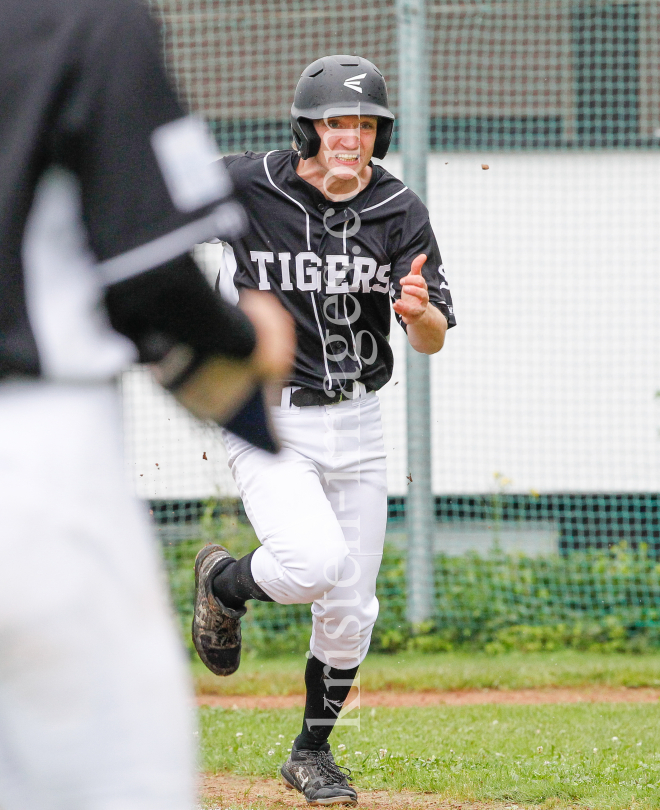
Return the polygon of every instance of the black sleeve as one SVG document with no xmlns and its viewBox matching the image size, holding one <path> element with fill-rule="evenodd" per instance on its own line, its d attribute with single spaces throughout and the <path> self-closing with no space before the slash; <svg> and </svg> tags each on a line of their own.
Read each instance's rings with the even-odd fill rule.
<svg viewBox="0 0 660 810">
<path fill-rule="evenodd" d="M 256 345 L 255 331 L 249 319 L 237 308 L 215 295 L 203 275 L 190 256 L 186 254 L 159 267 L 112 285 L 106 289 L 106 305 L 112 325 L 116 330 L 130 338 L 137 345 L 142 362 L 158 362 L 174 345 L 189 347 L 191 362 L 186 368 L 187 375 L 208 357 L 219 354 L 236 358 L 247 358 Z"/>
<path fill-rule="evenodd" d="M 427 217 L 425 223 L 412 237 L 404 238 L 404 243 L 394 258 L 391 275 L 392 283 L 392 296 L 395 301 L 401 297 L 401 279 L 409 274 L 413 259 L 422 254 L 426 254 L 427 259 L 422 269 L 422 274 L 428 284 L 429 299 L 446 317 L 450 328 L 456 325 L 451 294 L 447 282 L 438 245 L 429 221 Z M 399 323 L 406 328 L 399 315 L 395 313 Z"/>
<path fill-rule="evenodd" d="M 259 290 L 259 279 L 256 264 L 249 259 L 249 251 L 244 240 L 240 239 L 229 243 L 233 250 L 236 262 L 236 269 L 233 281 L 237 290 L 246 289 Z"/>
<path fill-rule="evenodd" d="M 236 263 L 236 271 L 233 279 L 236 289 L 259 289 L 259 282 L 258 271 L 254 262 L 250 260 L 250 251 L 244 238 L 226 240 L 234 252 Z M 241 174 L 241 167 L 245 164 L 241 159 L 245 155 L 238 154 L 224 156 L 221 161 L 231 177 L 235 188 L 238 201 L 242 203 L 247 211 L 249 211 L 250 180 Z"/>
<path fill-rule="evenodd" d="M 192 233 L 190 225 L 208 218 L 230 191 L 231 184 L 220 163 L 196 180 L 196 172 L 179 172 L 179 186 L 189 182 L 189 196 L 172 194 L 178 174 L 165 171 L 162 155 L 155 150 L 155 133 L 168 132 L 172 143 L 179 138 L 184 154 L 186 145 L 205 167 L 204 158 L 195 137 L 185 137 L 203 125 L 185 116 L 165 75 L 156 27 L 143 4 L 129 0 L 112 0 L 92 5 L 94 13 L 86 23 L 91 29 L 71 70 L 66 99 L 52 135 L 52 156 L 74 170 L 80 178 L 84 219 L 94 253 L 102 263 L 159 240 L 159 251 L 150 260 L 143 250 L 134 268 L 129 261 L 119 276 L 148 269 L 188 250 L 194 243 L 212 235 L 223 235 L 222 218 L 208 224 L 208 234 Z M 234 216 L 226 236 L 235 235 L 237 205 L 233 204 Z M 176 128 L 176 122 L 184 122 L 180 132 Z M 164 236 L 170 237 L 165 247 Z"/>
</svg>

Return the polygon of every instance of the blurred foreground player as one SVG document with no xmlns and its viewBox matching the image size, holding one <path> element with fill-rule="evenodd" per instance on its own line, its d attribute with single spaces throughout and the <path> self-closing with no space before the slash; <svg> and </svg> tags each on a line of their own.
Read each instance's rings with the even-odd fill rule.
<svg viewBox="0 0 660 810">
<path fill-rule="evenodd" d="M 390 378 L 394 361 L 388 340 L 392 307 L 415 350 L 432 355 L 442 348 L 447 328 L 455 323 L 450 294 L 426 207 L 402 182 L 370 160 L 386 156 L 394 124 L 383 76 L 369 60 L 352 56 L 327 56 L 305 68 L 297 86 L 291 116 L 296 149 L 223 158 L 235 185 L 242 190 L 251 226 L 246 237 L 229 240 L 218 286 L 229 295 L 271 291 L 295 318 L 298 342 L 296 364 L 272 413 L 284 448 L 279 456 L 269 456 L 233 436 L 226 436 L 230 465 L 247 511 L 262 546 L 236 562 L 221 546 L 208 546 L 199 553 L 196 566 L 198 586 L 193 634 L 200 657 L 216 674 L 228 674 L 238 667 L 240 647 L 239 622 L 249 598 L 287 604 L 312 603 L 313 630 L 305 676 L 307 695 L 302 729 L 281 772 L 287 785 L 301 791 L 311 805 L 356 804 L 357 794 L 333 759 L 328 739 L 367 650 L 378 611 L 375 587 L 383 549 L 387 509 L 385 453 L 377 392 Z"/>
<path fill-rule="evenodd" d="M 158 378 L 198 416 L 228 420 L 260 380 L 282 375 L 292 343 L 287 334 L 287 317 L 275 301 L 253 301 L 249 318 L 216 297 L 187 253 L 194 243 L 220 232 L 227 238 L 239 235 L 245 215 L 228 196 L 230 185 L 201 123 L 182 114 L 160 66 L 158 39 L 145 8 L 129 0 L 5 0 L 0 35 L 0 535 L 0 806 L 4 810 L 191 810 L 194 803 L 192 729 L 186 670 L 169 612 L 158 557 L 143 510 L 128 491 L 122 457 L 117 374 L 136 358 L 156 364 Z"/>
</svg>

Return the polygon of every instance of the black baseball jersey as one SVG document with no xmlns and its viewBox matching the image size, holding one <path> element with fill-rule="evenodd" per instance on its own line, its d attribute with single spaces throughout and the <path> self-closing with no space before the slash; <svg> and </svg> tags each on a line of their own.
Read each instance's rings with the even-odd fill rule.
<svg viewBox="0 0 660 810">
<path fill-rule="evenodd" d="M 225 199 L 231 187 L 203 123 L 183 113 L 163 72 L 158 34 L 144 5 L 131 0 L 4 0 L 0 42 L 0 359 L 0 377 L 23 375 L 72 380 L 108 379 L 134 357 L 134 346 L 111 329 L 101 305 L 103 286 L 126 279 L 184 254 L 192 245 L 224 230 L 229 237 L 240 232 L 241 207 Z"/>
<path fill-rule="evenodd" d="M 400 280 L 410 272 L 412 260 L 423 252 L 428 258 L 423 269 L 431 302 L 441 310 L 452 327 L 455 323 L 452 302 L 438 247 L 425 205 L 410 189 L 380 166 L 372 165 L 372 176 L 368 185 L 352 199 L 339 203 L 327 200 L 319 190 L 295 174 L 299 157 L 292 149 L 261 154 L 251 153 L 223 158 L 249 217 L 249 235 L 231 242 L 237 265 L 234 281 L 236 288 L 271 290 L 296 320 L 298 347 L 291 384 L 318 389 L 351 390 L 351 381 L 358 380 L 374 391 L 382 387 L 391 377 L 394 359 L 389 345 L 390 301 L 401 296 Z"/>
</svg>

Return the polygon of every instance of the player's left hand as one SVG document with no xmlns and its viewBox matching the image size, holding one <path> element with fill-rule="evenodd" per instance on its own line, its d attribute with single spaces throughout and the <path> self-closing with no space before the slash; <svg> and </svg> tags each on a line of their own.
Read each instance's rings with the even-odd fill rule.
<svg viewBox="0 0 660 810">
<path fill-rule="evenodd" d="M 427 259 L 426 254 L 420 254 L 412 261 L 410 273 L 401 279 L 401 297 L 393 305 L 393 309 L 399 314 L 406 325 L 416 324 L 424 315 L 429 303 L 429 297 L 427 284 L 421 272 L 423 266 Z"/>
</svg>

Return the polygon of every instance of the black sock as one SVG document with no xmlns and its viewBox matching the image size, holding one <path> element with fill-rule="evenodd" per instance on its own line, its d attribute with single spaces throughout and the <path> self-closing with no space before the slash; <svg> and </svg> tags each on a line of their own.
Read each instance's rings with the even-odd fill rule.
<svg viewBox="0 0 660 810">
<path fill-rule="evenodd" d="M 306 701 L 302 732 L 295 740 L 295 749 L 319 750 L 328 739 L 338 715 L 347 697 L 359 667 L 343 670 L 327 666 L 313 656 L 308 659 L 305 673 Z"/>
<path fill-rule="evenodd" d="M 212 591 L 222 604 L 233 609 L 239 609 L 243 607 L 248 599 L 271 602 L 275 601 L 266 594 L 254 580 L 251 570 L 251 559 L 256 550 L 238 560 L 230 560 L 220 573 L 215 576 L 212 583 Z"/>
</svg>

